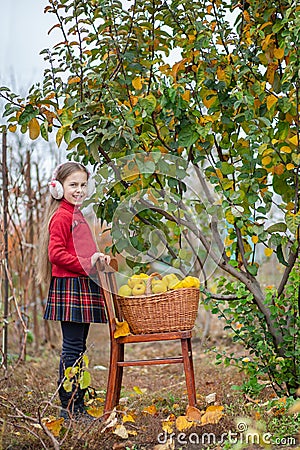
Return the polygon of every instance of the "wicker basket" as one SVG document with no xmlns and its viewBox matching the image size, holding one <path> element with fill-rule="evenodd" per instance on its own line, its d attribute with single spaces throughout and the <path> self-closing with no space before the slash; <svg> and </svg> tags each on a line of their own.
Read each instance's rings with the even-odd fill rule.
<svg viewBox="0 0 300 450">
<path fill-rule="evenodd" d="M 131 330 L 134 334 L 144 334 L 160 332 L 189 330 L 187 329 L 193 329 L 197 315 L 199 300 L 199 289 L 195 288 L 180 288 L 182 289 L 171 290 L 164 293 L 138 296 L 132 296 L 128 297 L 116 296 L 124 318 L 128 323 Z M 149 284 L 150 280 L 148 279 L 146 291 L 149 291 Z M 150 279 L 154 276 L 159 276 L 155 272 Z"/>
</svg>

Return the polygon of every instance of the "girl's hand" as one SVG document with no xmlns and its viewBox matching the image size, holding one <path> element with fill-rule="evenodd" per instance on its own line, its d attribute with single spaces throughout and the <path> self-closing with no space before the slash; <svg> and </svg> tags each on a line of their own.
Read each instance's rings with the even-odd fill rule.
<svg viewBox="0 0 300 450">
<path fill-rule="evenodd" d="M 93 268 L 99 258 L 102 263 L 105 263 L 109 265 L 111 259 L 109 255 L 104 255 L 104 254 L 100 252 L 95 252 L 91 257 L 91 264 Z"/>
</svg>

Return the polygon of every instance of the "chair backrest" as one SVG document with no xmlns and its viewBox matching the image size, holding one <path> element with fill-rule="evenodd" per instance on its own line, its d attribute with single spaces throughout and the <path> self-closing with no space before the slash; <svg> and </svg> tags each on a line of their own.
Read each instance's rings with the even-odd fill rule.
<svg viewBox="0 0 300 450">
<path fill-rule="evenodd" d="M 118 290 L 115 275 L 115 273 L 118 269 L 118 263 L 116 259 L 112 259 L 109 265 L 102 263 L 98 260 L 96 264 L 96 268 L 98 273 L 99 281 L 100 285 L 102 288 L 108 321 L 111 339 L 113 338 L 116 328 L 116 324 L 115 319 L 122 321 L 122 316 L 120 308 L 117 301 L 116 296 Z"/>
</svg>

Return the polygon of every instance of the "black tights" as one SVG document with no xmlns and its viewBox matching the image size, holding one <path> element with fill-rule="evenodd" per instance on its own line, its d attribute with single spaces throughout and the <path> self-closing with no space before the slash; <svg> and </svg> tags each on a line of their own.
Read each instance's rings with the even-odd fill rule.
<svg viewBox="0 0 300 450">
<path fill-rule="evenodd" d="M 60 383 L 64 376 L 64 372 L 67 367 L 73 366 L 76 362 L 82 356 L 86 349 L 86 343 L 88 335 L 90 325 L 89 323 L 67 322 L 62 321 L 61 326 L 63 339 L 59 370 L 59 381 Z"/>
</svg>

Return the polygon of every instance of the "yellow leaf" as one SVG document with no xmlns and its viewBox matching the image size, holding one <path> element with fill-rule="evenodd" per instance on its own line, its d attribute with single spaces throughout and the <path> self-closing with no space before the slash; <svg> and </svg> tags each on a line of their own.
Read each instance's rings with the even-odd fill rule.
<svg viewBox="0 0 300 450">
<path fill-rule="evenodd" d="M 187 103 L 190 99 L 190 92 L 191 91 L 187 90 L 182 95 L 183 100 L 187 101 Z"/>
<path fill-rule="evenodd" d="M 257 244 L 258 240 L 259 240 L 258 236 L 255 235 L 251 237 L 252 242 L 255 244 Z"/>
<path fill-rule="evenodd" d="M 229 239 L 231 238 L 227 235 L 224 241 L 224 245 L 226 246 L 230 246 L 234 241 L 235 240 Z"/>
<path fill-rule="evenodd" d="M 87 411 L 88 414 L 93 417 L 98 418 L 102 416 L 104 412 L 104 407 L 102 406 L 98 407 L 96 406 L 92 406 L 88 408 Z"/>
<path fill-rule="evenodd" d="M 161 66 L 160 65 L 159 70 L 164 73 L 165 72 L 169 70 L 170 69 L 170 65 L 169 64 L 165 64 Z"/>
<path fill-rule="evenodd" d="M 217 76 L 219 80 L 219 81 L 223 81 L 226 77 L 225 70 L 221 67 L 219 66 L 217 69 Z"/>
<path fill-rule="evenodd" d="M 280 148 L 280 151 L 284 153 L 291 153 L 292 151 L 292 149 L 288 146 L 284 146 Z"/>
<path fill-rule="evenodd" d="M 226 255 L 229 259 L 231 255 L 232 254 L 230 250 L 226 250 Z"/>
<path fill-rule="evenodd" d="M 269 95 L 267 98 L 267 108 L 269 111 L 272 107 L 272 106 L 276 104 L 278 100 L 276 96 L 272 95 Z"/>
<path fill-rule="evenodd" d="M 294 202 L 291 202 L 287 203 L 287 204 L 285 208 L 286 210 L 291 211 L 295 208 L 295 206 Z"/>
<path fill-rule="evenodd" d="M 141 77 L 136 77 L 136 78 L 132 80 L 132 84 L 134 88 L 134 89 L 139 90 L 141 90 L 143 85 Z"/>
<path fill-rule="evenodd" d="M 274 50 L 274 54 L 275 58 L 280 59 L 282 59 L 284 55 L 284 49 L 282 48 L 275 48 Z"/>
<path fill-rule="evenodd" d="M 116 329 L 114 333 L 114 337 L 115 339 L 120 337 L 127 336 L 131 334 L 129 326 L 127 322 L 125 321 L 121 322 L 116 319 L 115 318 L 116 328 Z"/>
<path fill-rule="evenodd" d="M 149 413 L 147 414 L 153 415 L 157 414 L 157 409 L 155 405 L 153 404 L 149 406 L 144 408 L 143 411 L 145 413 Z"/>
<path fill-rule="evenodd" d="M 146 389 L 141 389 L 137 386 L 134 386 L 133 389 L 136 393 L 141 395 L 145 393 L 146 391 Z"/>
<path fill-rule="evenodd" d="M 122 419 L 123 423 L 130 422 L 135 422 L 135 421 L 134 417 L 130 414 L 125 414 Z"/>
<path fill-rule="evenodd" d="M 273 33 L 268 35 L 267 35 L 263 41 L 262 42 L 262 50 L 266 50 L 269 45 L 275 40 L 273 38 L 272 40 Z"/>
<path fill-rule="evenodd" d="M 245 10 L 243 12 L 244 19 L 245 17 L 246 22 L 250 23 L 251 21 L 249 13 Z"/>
<path fill-rule="evenodd" d="M 267 257 L 270 257 L 272 255 L 273 251 L 274 250 L 270 248 L 266 248 L 265 247 L 264 252 Z"/>
<path fill-rule="evenodd" d="M 274 167 L 274 173 L 278 174 L 276 175 L 281 175 L 283 174 L 285 170 L 285 166 L 281 163 L 280 163 Z"/>
<path fill-rule="evenodd" d="M 216 171 L 216 173 L 219 179 L 222 180 L 223 179 L 223 175 L 220 169 L 217 168 Z"/>
<path fill-rule="evenodd" d="M 186 416 L 180 416 L 176 418 L 176 426 L 177 430 L 181 432 L 190 428 L 195 424 L 191 421 L 188 421 Z"/>
<path fill-rule="evenodd" d="M 186 412 L 186 416 L 189 421 L 201 421 L 201 416 L 204 414 L 197 408 L 192 406 L 188 406 Z"/>
<path fill-rule="evenodd" d="M 128 438 L 128 434 L 127 430 L 124 425 L 117 425 L 113 433 L 120 437 L 124 439 L 126 439 Z"/>
<path fill-rule="evenodd" d="M 204 414 L 201 418 L 201 423 L 202 425 L 209 424 L 215 424 L 219 422 L 220 420 L 224 415 L 223 411 L 224 407 L 222 406 L 218 406 L 212 405 L 207 408 L 205 413 Z"/>
<path fill-rule="evenodd" d="M 216 92 L 212 90 L 208 91 L 207 91 L 205 98 L 203 98 L 203 103 L 208 109 L 214 104 L 218 97 L 216 96 Z"/>
<path fill-rule="evenodd" d="M 169 434 L 173 433 L 173 429 L 174 421 L 167 420 L 162 422 L 162 427 L 163 431 Z"/>
<path fill-rule="evenodd" d="M 272 162 L 272 158 L 269 156 L 265 156 L 267 157 L 262 158 L 262 163 L 264 166 L 268 165 Z"/>
<path fill-rule="evenodd" d="M 10 124 L 8 127 L 9 131 L 13 133 L 16 131 L 17 127 L 18 126 Z"/>
<path fill-rule="evenodd" d="M 56 142 L 58 147 L 60 147 L 60 145 L 62 141 L 65 131 L 66 133 L 66 128 L 67 127 L 63 126 L 59 128 L 56 135 Z"/>
<path fill-rule="evenodd" d="M 64 422 L 64 418 L 58 418 L 60 419 L 53 420 L 46 422 L 45 421 L 45 425 L 51 432 L 55 437 L 59 436 L 60 431 L 63 423 Z"/>
<path fill-rule="evenodd" d="M 40 126 L 38 121 L 36 118 L 32 118 L 29 123 L 28 125 L 29 127 L 29 133 L 30 139 L 34 140 L 39 136 L 40 132 Z"/>
<path fill-rule="evenodd" d="M 295 168 L 294 164 L 290 163 L 288 163 L 286 167 L 287 170 L 293 170 Z"/>
<path fill-rule="evenodd" d="M 274 76 L 276 71 L 278 67 L 277 63 L 270 63 L 269 62 L 268 67 L 266 74 L 266 78 L 269 83 L 273 85 L 274 81 Z"/>
<path fill-rule="evenodd" d="M 77 83 L 81 81 L 80 77 L 76 76 L 74 77 L 72 77 L 68 79 L 68 83 L 69 85 L 72 84 Z"/>
<path fill-rule="evenodd" d="M 188 60 L 189 59 L 185 58 L 180 61 L 174 64 L 172 68 L 172 75 L 174 79 L 176 79 L 178 72 L 184 68 L 185 64 Z"/>
<path fill-rule="evenodd" d="M 82 360 L 83 358 L 83 361 L 86 367 L 90 366 L 89 365 L 89 357 L 85 354 L 84 353 Z"/>
<path fill-rule="evenodd" d="M 295 135 L 293 137 L 288 139 L 290 143 L 291 142 L 293 145 L 297 146 L 298 144 L 298 137 L 299 136 Z"/>
</svg>

